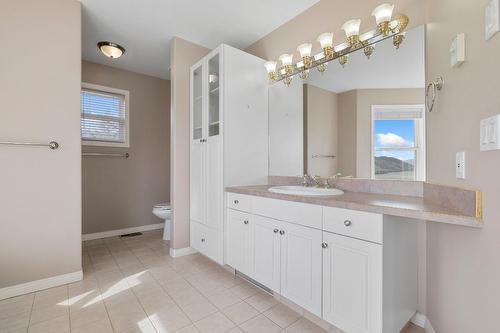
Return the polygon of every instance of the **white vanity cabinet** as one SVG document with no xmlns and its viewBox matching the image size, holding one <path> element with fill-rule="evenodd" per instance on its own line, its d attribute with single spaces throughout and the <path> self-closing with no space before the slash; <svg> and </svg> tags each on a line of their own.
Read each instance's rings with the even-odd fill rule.
<svg viewBox="0 0 500 333">
<path fill-rule="evenodd" d="M 372 213 L 279 200 L 262 197 L 227 193 L 227 264 L 268 288 L 347 333 L 398 333 L 416 312 L 416 221 Z"/>
<path fill-rule="evenodd" d="M 262 72 L 264 60 L 227 45 L 221 45 L 191 67 L 190 108 L 191 137 L 190 150 L 190 231 L 191 247 L 219 263 L 224 264 L 224 215 L 225 210 L 224 187 L 236 185 L 251 185 L 265 182 L 268 172 L 268 130 L 267 77 Z"/>
</svg>

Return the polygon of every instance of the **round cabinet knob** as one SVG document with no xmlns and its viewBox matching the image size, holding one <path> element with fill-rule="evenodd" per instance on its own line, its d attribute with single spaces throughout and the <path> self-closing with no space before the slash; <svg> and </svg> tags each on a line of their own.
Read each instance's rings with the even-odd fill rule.
<svg viewBox="0 0 500 333">
<path fill-rule="evenodd" d="M 278 232 L 281 234 L 279 235 L 283 235 L 286 233 L 284 232 L 286 231 L 282 230 Z"/>
<path fill-rule="evenodd" d="M 203 238 L 202 237 L 201 242 L 205 242 L 205 238 Z"/>
<path fill-rule="evenodd" d="M 328 246 L 328 244 L 326 243 L 322 243 L 322 248 L 326 249 Z"/>
<path fill-rule="evenodd" d="M 239 201 L 238 200 L 234 200 L 234 204 L 239 204 Z"/>
<path fill-rule="evenodd" d="M 244 224 L 248 224 L 250 222 L 248 220 L 244 220 Z"/>
<path fill-rule="evenodd" d="M 274 229 L 273 231 L 274 233 L 278 233 L 280 231 L 278 229 Z"/>
<path fill-rule="evenodd" d="M 349 220 L 345 220 L 344 223 L 345 226 L 347 227 L 351 226 L 352 222 Z"/>
</svg>

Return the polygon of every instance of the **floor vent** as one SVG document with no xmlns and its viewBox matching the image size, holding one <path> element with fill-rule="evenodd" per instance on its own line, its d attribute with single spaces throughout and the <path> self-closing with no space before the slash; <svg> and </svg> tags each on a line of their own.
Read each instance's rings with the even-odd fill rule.
<svg viewBox="0 0 500 333">
<path fill-rule="evenodd" d="M 132 237 L 142 235 L 142 232 L 135 232 L 131 233 L 125 234 L 118 236 L 121 238 L 128 237 Z"/>
<path fill-rule="evenodd" d="M 244 274 L 239 271 L 235 270 L 235 275 L 240 277 L 254 285 L 263 291 L 267 293 L 272 296 L 274 295 L 274 292 L 272 290 L 258 282 Z"/>
</svg>

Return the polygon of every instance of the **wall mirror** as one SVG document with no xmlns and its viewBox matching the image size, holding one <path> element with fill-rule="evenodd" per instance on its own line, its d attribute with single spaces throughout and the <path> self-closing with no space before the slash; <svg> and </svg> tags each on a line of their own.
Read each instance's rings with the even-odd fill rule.
<svg viewBox="0 0 500 333">
<path fill-rule="evenodd" d="M 378 43 L 369 58 L 360 50 L 349 55 L 347 63 L 343 66 L 336 60 L 328 63 L 327 70 L 321 73 L 316 69 L 311 69 L 306 80 L 295 75 L 290 85 L 277 82 L 269 86 L 269 176 L 300 176 L 305 174 L 329 177 L 339 174 L 359 178 L 417 180 L 425 180 L 425 90 L 425 62 L 424 52 L 425 38 L 424 27 L 420 26 L 407 31 L 404 43 L 396 50 L 390 38 Z"/>
</svg>

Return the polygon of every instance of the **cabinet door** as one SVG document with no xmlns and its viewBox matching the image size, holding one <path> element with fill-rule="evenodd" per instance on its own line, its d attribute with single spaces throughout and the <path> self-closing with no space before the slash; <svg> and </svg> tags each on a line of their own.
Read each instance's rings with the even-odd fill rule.
<svg viewBox="0 0 500 333">
<path fill-rule="evenodd" d="M 306 309 L 317 316 L 321 316 L 321 291 L 322 269 L 322 232 L 319 230 L 292 224 L 283 222 L 281 232 L 281 293 L 285 297 Z"/>
<path fill-rule="evenodd" d="M 280 228 L 280 222 L 275 220 L 259 216 L 252 215 L 250 223 L 250 252 L 249 254 L 250 272 L 249 276 L 265 286 L 277 292 L 281 291 L 280 290 L 280 236 L 279 232 Z"/>
<path fill-rule="evenodd" d="M 204 219 L 205 213 L 204 214 L 205 195 L 204 184 L 205 180 L 204 173 L 204 143 L 197 141 L 193 141 L 191 145 L 190 176 L 190 216 L 191 220 L 201 223 L 204 223 Z"/>
<path fill-rule="evenodd" d="M 382 333 L 382 245 L 325 232 L 322 237 L 326 246 L 323 255 L 323 319 L 347 332 L 358 333 Z"/>
<path fill-rule="evenodd" d="M 226 224 L 227 264 L 239 271 L 250 276 L 248 266 L 249 240 L 250 226 L 248 214 L 230 209 L 227 209 L 227 219 Z"/>
<path fill-rule="evenodd" d="M 223 208 L 223 201 L 222 160 L 222 144 L 219 136 L 212 137 L 208 137 L 205 144 L 206 159 L 205 157 L 206 167 L 205 181 L 206 183 L 205 195 L 206 209 L 206 225 L 217 230 L 222 230 L 223 220 L 222 216 Z"/>
</svg>

